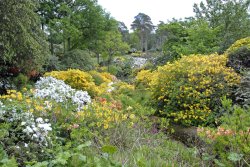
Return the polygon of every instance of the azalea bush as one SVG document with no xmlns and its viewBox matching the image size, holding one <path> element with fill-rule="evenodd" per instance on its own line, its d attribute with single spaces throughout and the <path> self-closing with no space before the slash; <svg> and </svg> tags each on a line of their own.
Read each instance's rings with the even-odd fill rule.
<svg viewBox="0 0 250 167">
<path fill-rule="evenodd" d="M 220 119 L 221 125 L 216 128 L 202 127 L 198 128 L 198 133 L 210 146 L 209 151 L 210 155 L 208 160 L 216 162 L 221 164 L 225 166 L 245 166 L 249 165 L 250 161 L 250 142 L 249 138 L 250 134 L 250 109 L 244 109 L 239 106 L 233 105 L 231 100 L 224 97 L 222 100 L 222 109 L 226 111 Z"/>
<path fill-rule="evenodd" d="M 153 93 L 153 97 L 160 113 L 172 118 L 176 122 L 188 125 L 197 125 L 203 123 L 211 123 L 220 113 L 216 108 L 220 103 L 220 97 L 226 95 L 230 96 L 230 89 L 239 83 L 241 77 L 235 73 L 233 69 L 226 67 L 227 57 L 215 54 L 211 55 L 196 55 L 184 56 L 179 60 L 158 68 L 158 70 L 154 72 L 150 86 Z"/>
<path fill-rule="evenodd" d="M 38 98 L 41 98 L 50 100 L 54 100 L 58 103 L 64 103 L 71 102 L 77 105 L 77 111 L 79 111 L 84 108 L 87 104 L 91 102 L 91 99 L 89 95 L 88 96 L 88 92 L 79 90 L 77 92 L 76 90 L 71 88 L 71 87 L 60 80 L 58 80 L 52 77 L 42 77 L 35 85 L 36 90 L 35 91 L 34 96 Z"/>
<path fill-rule="evenodd" d="M 149 84 L 151 81 L 153 77 L 151 77 L 155 74 L 149 70 L 141 70 L 141 71 L 137 73 L 136 78 L 136 85 L 139 86 L 143 86 L 147 88 L 149 88 Z"/>
<path fill-rule="evenodd" d="M 238 40 L 229 47 L 225 52 L 226 56 L 227 55 L 234 52 L 238 50 L 239 48 L 244 47 L 250 48 L 250 37 L 248 37 Z"/>
<path fill-rule="evenodd" d="M 18 106 L 9 104 L 10 105 L 6 105 L 0 101 L 0 128 L 1 130 L 0 141 L 3 148 L 10 157 L 15 157 L 18 163 L 22 165 L 27 161 L 34 161 L 41 160 L 47 158 L 46 149 L 50 147 L 51 143 L 50 139 L 49 134 L 52 130 L 51 125 L 49 122 L 49 119 L 42 119 L 44 118 L 34 116 L 31 112 L 20 109 Z"/>
<path fill-rule="evenodd" d="M 47 73 L 45 73 L 45 76 L 51 76 L 57 79 L 62 80 L 67 84 L 76 89 L 81 90 L 87 91 L 90 95 L 92 97 L 94 97 L 106 92 L 109 88 L 108 84 L 114 79 L 115 79 L 113 76 L 107 73 L 103 72 L 104 73 L 90 72 L 90 73 L 79 70 L 74 69 L 70 69 L 66 71 L 54 71 Z"/>
<path fill-rule="evenodd" d="M 75 139 L 76 140 L 86 140 L 95 137 L 99 138 L 99 140 L 101 140 L 105 138 L 106 131 L 104 130 L 111 129 L 112 129 L 120 124 L 125 121 L 130 123 L 130 127 L 131 126 L 136 122 L 136 115 L 131 111 L 127 110 L 122 110 L 122 105 L 119 101 L 113 100 L 107 100 L 109 99 L 99 97 L 83 112 L 81 112 L 75 113 L 75 123 L 69 126 L 68 129 L 70 129 L 71 133 L 71 137 Z M 80 133 L 78 132 L 83 132 L 81 131 L 85 131 L 85 133 Z"/>
</svg>

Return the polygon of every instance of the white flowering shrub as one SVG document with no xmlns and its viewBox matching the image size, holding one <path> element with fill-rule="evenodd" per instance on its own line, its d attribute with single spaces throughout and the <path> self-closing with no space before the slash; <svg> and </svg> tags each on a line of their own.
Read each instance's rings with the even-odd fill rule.
<svg viewBox="0 0 250 167">
<path fill-rule="evenodd" d="M 56 79 L 52 77 L 41 77 L 39 81 L 37 82 L 35 86 L 36 90 L 34 96 L 40 98 L 49 99 L 54 100 L 59 103 L 71 102 L 76 105 L 77 105 L 77 111 L 79 111 L 83 109 L 87 104 L 91 103 L 91 98 L 88 94 L 88 92 L 79 90 L 78 91 L 72 88 L 68 85 L 64 83 L 64 81 Z"/>
<path fill-rule="evenodd" d="M 21 109 L 17 109 L 14 105 L 5 105 L 0 101 L 0 142 L 3 148 L 10 157 L 15 157 L 19 164 L 23 164 L 25 161 L 38 160 L 42 159 L 46 157 L 45 151 L 50 145 L 51 141 L 49 136 L 49 132 L 53 130 L 51 126 L 48 119 L 44 119 L 40 117 L 36 118 L 32 113 L 23 111 Z"/>
</svg>

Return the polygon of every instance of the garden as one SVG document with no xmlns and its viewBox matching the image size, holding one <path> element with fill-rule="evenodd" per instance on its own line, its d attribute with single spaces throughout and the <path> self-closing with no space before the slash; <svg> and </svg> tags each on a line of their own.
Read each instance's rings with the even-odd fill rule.
<svg viewBox="0 0 250 167">
<path fill-rule="evenodd" d="M 197 16 L 189 20 L 175 20 L 159 24 L 155 33 L 150 17 L 142 13 L 138 14 L 131 26 L 134 32 L 129 32 L 124 23 L 115 20 L 98 5 L 96 1 L 88 0 L 64 1 L 26 1 L 2 0 L 0 4 L 0 149 L 0 167 L 77 167 L 81 166 L 92 167 L 123 167 L 208 166 L 241 167 L 250 166 L 250 34 L 249 27 L 250 23 L 248 10 L 249 3 L 228 0 L 224 5 L 222 15 L 208 17 L 210 7 L 214 5 L 212 1 L 207 1 L 207 5 L 194 5 Z M 239 8 L 243 10 L 236 10 L 235 18 L 242 20 L 238 27 L 231 21 L 227 28 L 222 24 L 228 11 Z M 143 32 L 139 25 L 138 17 L 150 28 Z M 231 27 L 240 28 L 240 33 Z M 219 20 L 208 20 L 213 17 Z M 17 15 L 15 11 L 23 12 Z"/>
</svg>

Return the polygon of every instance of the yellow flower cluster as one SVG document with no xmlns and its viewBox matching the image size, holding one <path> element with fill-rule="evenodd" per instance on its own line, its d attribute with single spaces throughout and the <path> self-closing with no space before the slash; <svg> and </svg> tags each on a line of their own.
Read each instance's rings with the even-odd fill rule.
<svg viewBox="0 0 250 167">
<path fill-rule="evenodd" d="M 89 72 L 89 73 L 93 78 L 98 77 L 101 81 L 101 83 L 108 83 L 112 82 L 115 78 L 116 77 L 110 74 L 111 73 L 104 72 L 90 71 Z"/>
<path fill-rule="evenodd" d="M 135 115 L 132 113 L 123 113 L 121 103 L 117 101 L 113 101 L 109 102 L 104 98 L 98 98 L 88 109 L 82 112 L 80 112 L 76 113 L 78 119 L 80 120 L 84 120 L 88 122 L 93 126 L 100 127 L 106 129 L 116 126 L 117 124 L 122 122 L 123 121 L 127 120 L 131 121 L 132 124 L 135 119 L 136 119 Z"/>
<path fill-rule="evenodd" d="M 113 76 L 108 73 L 102 72 L 104 73 L 100 73 L 92 71 L 90 73 L 75 69 L 70 69 L 66 71 L 54 71 L 46 73 L 45 72 L 45 76 L 51 76 L 60 80 L 62 80 L 67 84 L 76 89 L 84 90 L 88 92 L 92 97 L 95 96 L 99 95 L 107 91 L 108 87 L 108 83 L 110 83 L 114 78 Z M 96 76 L 101 79 L 101 81 L 100 85 L 96 85 L 93 76 Z"/>
<path fill-rule="evenodd" d="M 230 52 L 231 53 L 235 51 L 239 48 L 243 46 L 245 46 L 249 48 L 250 48 L 250 37 L 248 37 L 238 40 L 227 49 L 225 53 L 227 56 Z"/>
<path fill-rule="evenodd" d="M 33 92 L 32 88 L 29 92 L 26 88 L 21 92 L 14 90 L 7 90 L 7 94 L 5 95 L 0 95 L 0 99 L 6 102 L 6 104 L 10 105 L 14 105 L 21 108 L 25 111 L 33 112 L 37 112 L 41 113 L 42 112 L 46 112 L 47 110 L 51 110 L 52 104 L 49 102 L 38 99 L 36 99 L 32 97 Z"/>
<path fill-rule="evenodd" d="M 154 99 L 160 104 L 159 108 L 176 121 L 180 121 L 189 124 L 198 124 L 205 121 L 207 116 L 209 116 L 214 108 L 215 103 L 218 102 L 220 97 L 227 94 L 230 87 L 238 84 L 241 77 L 230 68 L 226 67 L 227 57 L 223 55 L 211 54 L 213 55 L 195 55 L 185 56 L 179 60 L 158 68 L 158 69 L 151 78 L 150 86 L 153 92 Z"/>
<path fill-rule="evenodd" d="M 154 75 L 153 72 L 152 72 L 149 70 L 141 70 L 141 71 L 137 73 L 136 79 L 136 83 L 139 84 L 141 84 L 146 87 L 149 87 L 149 83 L 150 83 L 152 79 L 152 75 Z"/>
<path fill-rule="evenodd" d="M 130 93 L 134 91 L 135 89 L 134 85 L 129 84 L 125 82 L 119 82 L 115 84 L 116 92 L 118 94 L 122 94 L 128 92 L 126 93 Z"/>
</svg>

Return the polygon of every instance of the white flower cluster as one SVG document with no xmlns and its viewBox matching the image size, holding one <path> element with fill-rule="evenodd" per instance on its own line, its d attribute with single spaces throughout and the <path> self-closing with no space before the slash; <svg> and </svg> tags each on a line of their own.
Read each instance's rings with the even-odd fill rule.
<svg viewBox="0 0 250 167">
<path fill-rule="evenodd" d="M 34 117 L 31 117 L 32 122 L 30 121 L 25 121 L 21 122 L 21 126 L 24 126 L 23 132 L 30 136 L 31 136 L 32 140 L 37 141 L 46 145 L 47 145 L 47 136 L 49 131 L 52 131 L 51 124 L 50 124 L 48 119 L 43 120 L 43 118 L 40 118 L 40 117 L 34 120 Z"/>
<path fill-rule="evenodd" d="M 133 63 L 132 67 L 135 68 L 140 68 L 144 65 L 146 64 L 147 60 L 146 58 L 137 57 L 133 57 Z"/>
<path fill-rule="evenodd" d="M 108 87 L 107 92 L 111 92 L 115 90 L 114 86 L 113 88 L 114 82 L 110 82 L 108 85 Z"/>
<path fill-rule="evenodd" d="M 18 123 L 21 128 L 22 126 L 22 130 L 23 134 L 18 134 L 23 136 L 22 139 L 28 139 L 30 140 L 25 142 L 30 142 L 32 141 L 37 143 L 42 146 L 47 146 L 48 142 L 48 132 L 51 131 L 52 131 L 51 124 L 50 124 L 48 119 L 43 120 L 43 118 L 39 118 L 35 119 L 33 114 L 29 112 L 19 111 L 18 111 L 14 108 L 9 108 L 2 106 L 0 106 L 0 120 L 7 123 L 14 123 L 14 124 Z"/>
<path fill-rule="evenodd" d="M 86 91 L 75 91 L 77 90 L 70 88 L 72 87 L 66 84 L 62 81 L 54 78 L 52 77 L 41 77 L 39 81 L 37 82 L 35 86 L 36 90 L 35 93 L 35 97 L 51 99 L 61 103 L 66 102 L 69 100 L 75 104 L 77 105 L 77 111 L 79 111 L 85 107 L 88 103 L 91 103 L 91 98 Z"/>
</svg>

